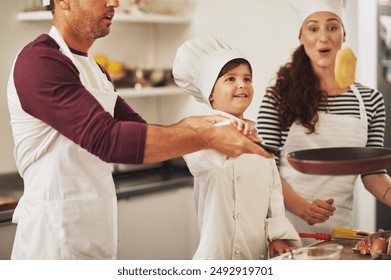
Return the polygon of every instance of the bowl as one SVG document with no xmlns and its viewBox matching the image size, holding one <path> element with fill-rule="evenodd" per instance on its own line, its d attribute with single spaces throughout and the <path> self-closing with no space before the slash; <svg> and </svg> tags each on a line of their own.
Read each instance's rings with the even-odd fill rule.
<svg viewBox="0 0 391 280">
<path fill-rule="evenodd" d="M 343 250 L 343 246 L 338 244 L 330 244 L 326 245 L 307 247 L 303 247 L 296 249 L 292 251 L 292 259 L 297 260 L 337 260 L 341 258 L 342 250 Z"/>
</svg>

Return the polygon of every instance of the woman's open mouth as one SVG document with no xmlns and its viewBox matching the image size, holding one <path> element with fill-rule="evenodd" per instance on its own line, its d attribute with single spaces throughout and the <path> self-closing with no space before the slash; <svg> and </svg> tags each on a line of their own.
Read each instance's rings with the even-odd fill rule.
<svg viewBox="0 0 391 280">
<path fill-rule="evenodd" d="M 330 49 L 326 48 L 322 49 L 320 49 L 319 52 L 320 54 L 324 55 L 329 53 L 330 51 Z"/>
</svg>

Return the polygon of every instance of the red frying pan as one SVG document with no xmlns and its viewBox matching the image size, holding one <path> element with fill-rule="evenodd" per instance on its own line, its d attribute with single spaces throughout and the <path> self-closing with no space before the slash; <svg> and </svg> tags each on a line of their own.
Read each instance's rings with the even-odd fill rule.
<svg viewBox="0 0 391 280">
<path fill-rule="evenodd" d="M 287 155 L 288 162 L 297 170 L 303 173 L 323 175 L 345 175 L 360 174 L 379 170 L 387 168 L 391 163 L 391 149 L 387 148 L 376 148 L 354 147 L 336 147 L 332 148 L 326 148 L 303 150 L 292 152 Z"/>
</svg>

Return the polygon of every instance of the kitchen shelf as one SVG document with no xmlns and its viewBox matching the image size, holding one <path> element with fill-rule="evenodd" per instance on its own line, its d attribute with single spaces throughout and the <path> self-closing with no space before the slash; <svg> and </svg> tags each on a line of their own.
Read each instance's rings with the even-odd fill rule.
<svg viewBox="0 0 391 280">
<path fill-rule="evenodd" d="M 391 65 L 391 60 L 389 59 L 382 59 L 381 61 L 381 65 L 384 67 L 390 67 Z"/>
<path fill-rule="evenodd" d="M 184 91 L 180 88 L 175 86 L 169 86 L 165 87 L 154 87 L 138 89 L 130 88 L 121 88 L 117 89 L 117 93 L 122 97 L 124 98 L 145 97 L 163 96 L 176 95 L 183 95 Z"/>
<path fill-rule="evenodd" d="M 190 23 L 191 19 L 190 15 L 165 15 L 151 14 L 133 15 L 117 12 L 114 18 L 114 22 L 123 22 L 146 23 L 153 23 L 176 24 L 185 24 Z M 17 14 L 17 20 L 22 21 L 47 21 L 52 19 L 52 15 L 50 11 L 33 11 L 31 12 L 21 12 Z"/>
</svg>

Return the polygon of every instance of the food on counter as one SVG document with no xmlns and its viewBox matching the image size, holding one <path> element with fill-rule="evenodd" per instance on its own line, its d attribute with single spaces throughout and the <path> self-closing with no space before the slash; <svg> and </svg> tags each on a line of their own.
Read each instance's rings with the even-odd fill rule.
<svg viewBox="0 0 391 280">
<path fill-rule="evenodd" d="M 391 259 L 391 249 L 390 245 L 391 241 L 391 237 L 390 237 L 386 239 L 381 237 L 377 239 L 376 239 L 373 243 L 370 251 L 372 259 Z"/>
<path fill-rule="evenodd" d="M 149 79 L 150 81 L 154 86 L 157 85 L 161 84 L 164 81 L 165 75 L 164 69 L 153 69 L 150 74 Z"/>
<path fill-rule="evenodd" d="M 371 239 L 367 237 L 362 239 L 357 242 L 355 247 L 352 249 L 357 252 L 358 252 L 362 255 L 365 255 L 370 254 L 373 260 L 374 259 L 391 259 L 391 237 L 387 237 L 387 238 L 380 236 L 378 234 L 383 232 L 379 232 L 376 234 L 374 234 L 375 238 L 372 238 L 372 242 L 371 243 Z"/>
<path fill-rule="evenodd" d="M 371 250 L 376 251 L 382 253 L 387 253 L 387 249 L 388 239 L 387 242 L 384 238 L 380 237 L 373 242 L 371 246 Z"/>
<path fill-rule="evenodd" d="M 103 54 L 98 54 L 94 56 L 94 60 L 99 64 L 106 69 L 106 68 L 108 64 L 109 60 L 107 56 Z"/>
<path fill-rule="evenodd" d="M 365 255 L 370 253 L 370 239 L 367 237 L 358 241 L 354 249 L 354 250 L 359 252 L 361 255 Z"/>
<path fill-rule="evenodd" d="M 176 86 L 172 74 L 172 69 L 166 68 L 155 68 L 133 67 L 129 68 L 123 63 L 117 60 L 111 60 L 107 55 L 103 54 L 97 54 L 93 56 L 94 60 L 108 72 L 110 76 L 113 81 L 115 88 L 135 88 L 137 89 L 153 87 Z"/>
<path fill-rule="evenodd" d="M 115 60 L 111 60 L 104 54 L 98 54 L 94 56 L 94 60 L 104 68 L 106 69 L 113 81 L 118 80 L 124 77 L 126 73 L 125 72 L 125 68 L 121 62 Z"/>
<path fill-rule="evenodd" d="M 120 79 L 125 76 L 125 71 L 123 66 L 120 62 L 113 60 L 114 61 L 109 61 L 106 67 L 106 69 L 113 81 L 116 80 Z"/>
<path fill-rule="evenodd" d="M 346 48 L 338 51 L 336 58 L 335 67 L 335 76 L 338 87 L 342 89 L 345 88 L 353 83 L 355 79 L 355 74 L 356 62 L 357 60 L 351 48 Z"/>
</svg>

